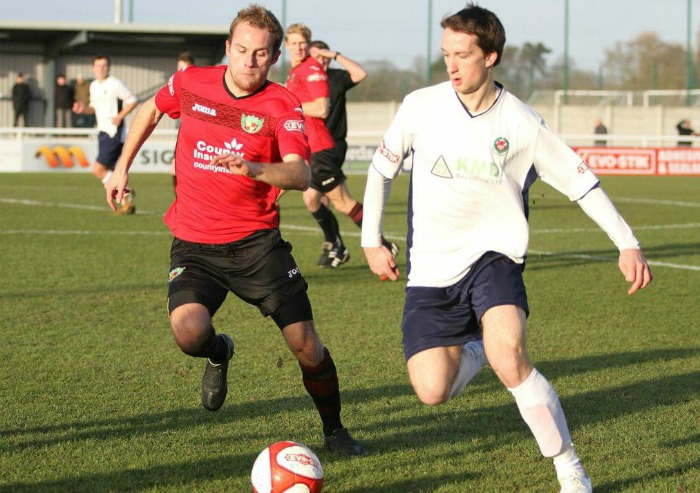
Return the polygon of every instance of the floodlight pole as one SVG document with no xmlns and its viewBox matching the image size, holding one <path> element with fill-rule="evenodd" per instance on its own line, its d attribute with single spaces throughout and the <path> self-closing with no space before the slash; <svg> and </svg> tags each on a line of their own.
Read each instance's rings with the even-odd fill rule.
<svg viewBox="0 0 700 493">
<path fill-rule="evenodd" d="M 286 50 L 283 44 L 281 48 L 281 77 L 280 84 L 286 84 L 287 75 L 286 56 Z M 282 0 L 282 18 L 281 23 L 285 31 L 287 27 L 287 4 L 286 0 Z"/>
<path fill-rule="evenodd" d="M 564 104 L 568 103 L 569 75 L 569 0 L 565 0 L 565 4 L 564 47 L 564 77 L 563 84 L 564 94 L 563 92 L 564 100 Z"/>
<path fill-rule="evenodd" d="M 691 12 L 691 0 L 687 0 L 687 37 L 686 60 L 686 85 L 685 106 L 690 106 L 690 91 L 692 88 L 692 50 L 691 33 L 692 29 Z"/>
<path fill-rule="evenodd" d="M 432 54 L 432 48 L 431 44 L 432 40 L 432 24 L 433 2 L 432 0 L 428 0 L 428 13 L 427 17 L 428 21 L 427 49 L 426 64 L 426 84 L 427 86 L 431 85 L 432 75 L 432 64 L 431 60 Z"/>
</svg>

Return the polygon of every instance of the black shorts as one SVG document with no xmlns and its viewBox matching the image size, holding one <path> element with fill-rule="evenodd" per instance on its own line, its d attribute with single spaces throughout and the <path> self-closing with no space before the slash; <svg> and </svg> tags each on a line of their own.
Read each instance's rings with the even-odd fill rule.
<svg viewBox="0 0 700 493">
<path fill-rule="evenodd" d="M 524 264 L 517 264 L 504 255 L 494 252 L 487 252 L 475 263 L 465 277 L 453 285 L 444 288 L 428 287 L 407 287 L 402 324 L 404 355 L 406 360 L 419 352 L 436 347 L 444 347 L 463 344 L 481 335 L 480 321 L 484 313 L 492 307 L 504 305 L 515 305 L 521 307 L 528 315 L 529 311 L 526 291 L 522 275 Z"/>
<path fill-rule="evenodd" d="M 336 140 L 335 143 L 335 150 L 336 162 L 341 169 L 344 164 L 346 157 L 348 146 L 346 140 Z"/>
<path fill-rule="evenodd" d="M 335 148 L 331 148 L 316 152 L 311 154 L 311 167 L 312 175 L 310 187 L 320 192 L 325 193 L 329 192 L 341 184 L 345 182 L 346 178 L 340 166 L 342 162 L 338 163 Z"/>
<path fill-rule="evenodd" d="M 281 238 L 279 230 L 271 229 L 256 232 L 241 240 L 225 244 L 203 244 L 190 242 L 174 238 L 171 249 L 171 263 L 168 281 L 168 309 L 170 313 L 179 306 L 189 303 L 198 303 L 207 307 L 212 317 L 225 299 L 229 291 L 248 303 L 257 307 L 264 316 L 272 316 L 280 328 L 299 321 L 312 320 L 313 316 L 306 292 L 307 284 L 291 254 L 292 246 Z M 282 306 L 282 315 L 275 316 Z"/>
<path fill-rule="evenodd" d="M 97 162 L 105 166 L 107 169 L 114 170 L 116 164 L 121 154 L 123 146 L 123 143 L 120 138 L 120 133 L 119 131 L 115 137 L 110 137 L 106 132 L 99 132 L 98 137 L 98 155 L 96 159 Z"/>
</svg>

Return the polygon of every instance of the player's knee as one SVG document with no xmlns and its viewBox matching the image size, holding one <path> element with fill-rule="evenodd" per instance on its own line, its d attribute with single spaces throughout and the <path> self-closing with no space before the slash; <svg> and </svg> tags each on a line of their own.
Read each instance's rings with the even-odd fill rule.
<svg viewBox="0 0 700 493">
<path fill-rule="evenodd" d="M 180 314 L 176 311 L 170 316 L 171 329 L 176 344 L 180 350 L 189 355 L 196 356 L 202 352 L 210 337 L 210 332 L 213 331 L 209 323 L 205 324 L 193 317 Z"/>
<path fill-rule="evenodd" d="M 414 391 L 421 402 L 427 405 L 434 406 L 441 404 L 449 400 L 450 389 L 443 385 L 423 382 L 414 383 Z"/>
<path fill-rule="evenodd" d="M 497 361 L 495 365 L 491 365 L 493 371 L 495 372 L 499 379 L 506 387 L 511 388 L 517 387 L 521 383 L 529 376 L 533 369 L 532 366 L 527 358 L 518 358 L 515 357 L 507 359 L 505 358 L 501 360 Z"/>
</svg>

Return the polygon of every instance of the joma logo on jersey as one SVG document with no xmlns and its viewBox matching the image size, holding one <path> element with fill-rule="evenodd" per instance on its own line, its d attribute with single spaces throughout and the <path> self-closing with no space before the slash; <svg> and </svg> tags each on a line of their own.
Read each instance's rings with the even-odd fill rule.
<svg viewBox="0 0 700 493">
<path fill-rule="evenodd" d="M 196 112 L 200 112 L 211 116 L 216 116 L 216 110 L 199 104 L 195 103 L 192 108 L 192 110 Z"/>
<path fill-rule="evenodd" d="M 43 157 L 48 165 L 52 168 L 59 168 L 61 165 L 66 168 L 73 168 L 77 162 L 78 165 L 84 168 L 89 167 L 89 163 L 82 149 L 77 146 L 73 146 L 67 147 L 58 145 L 51 148 L 44 146 L 40 146 L 35 153 L 35 158 Z"/>
</svg>

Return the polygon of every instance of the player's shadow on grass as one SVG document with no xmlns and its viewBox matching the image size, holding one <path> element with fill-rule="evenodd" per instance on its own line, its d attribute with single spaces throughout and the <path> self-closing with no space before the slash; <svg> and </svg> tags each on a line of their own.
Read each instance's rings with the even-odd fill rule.
<svg viewBox="0 0 700 493">
<path fill-rule="evenodd" d="M 441 406 L 429 407 L 420 405 L 408 385 L 379 385 L 375 387 L 343 391 L 346 422 L 358 435 L 368 434 L 380 437 L 364 442 L 373 456 L 417 447 L 428 450 L 476 439 L 483 452 L 512 447 L 514 443 L 533 440 L 512 401 L 494 405 L 481 405 L 483 393 L 506 392 L 491 372 L 483 372 L 461 396 Z M 272 426 L 255 429 L 235 426 L 242 416 L 247 419 L 283 417 L 296 412 L 315 413 L 308 395 L 244 402 L 230 399 L 219 413 L 208 413 L 197 407 L 124 417 L 67 421 L 49 425 L 1 430 L 1 452 L 20 453 L 31 447 L 46 453 L 52 446 L 79 447 L 81 441 L 94 442 L 128 438 L 137 440 L 142 436 L 158 437 L 189 433 L 192 428 L 224 427 L 231 436 L 224 437 L 226 443 L 234 444 L 238 441 L 265 440 L 271 443 L 280 439 L 279 430 Z M 59 491 L 112 492 L 119 484 L 131 491 L 153 487 L 188 485 L 206 481 L 247 478 L 256 453 L 243 453 L 150 467 L 93 474 L 80 474 L 56 480 L 14 482 L 0 486 L 0 492 Z M 614 387 L 608 387 L 561 398 L 574 435 L 577 427 L 609 422 L 626 415 L 686 401 L 697 396 L 700 371 L 645 380 Z M 551 379 L 613 368 L 620 368 L 667 360 L 686 359 L 697 355 L 698 347 L 588 356 L 566 361 L 544 361 L 537 365 Z M 469 479 L 469 471 L 456 475 L 417 478 L 410 483 L 420 490 L 446 482 Z M 406 480 L 397 478 L 395 483 L 365 487 L 362 491 L 368 493 L 406 491 Z M 598 485 L 598 491 L 610 491 L 658 476 L 659 471 L 650 471 L 648 477 L 631 478 L 618 484 Z M 329 465 L 344 458 L 322 454 L 322 461 Z M 415 457 L 417 463 L 426 459 L 420 452 Z M 663 473 L 671 476 L 682 471 L 674 469 Z M 363 409 L 363 402 L 373 409 Z"/>
<path fill-rule="evenodd" d="M 560 252 L 550 255 L 546 255 L 529 252 L 526 263 L 526 270 L 538 270 L 585 265 L 597 262 L 618 262 L 619 252 L 613 249 L 604 249 L 602 250 L 595 250 Z M 665 261 L 672 258 L 697 255 L 700 250 L 700 243 L 675 243 L 642 248 L 647 261 Z"/>
</svg>

